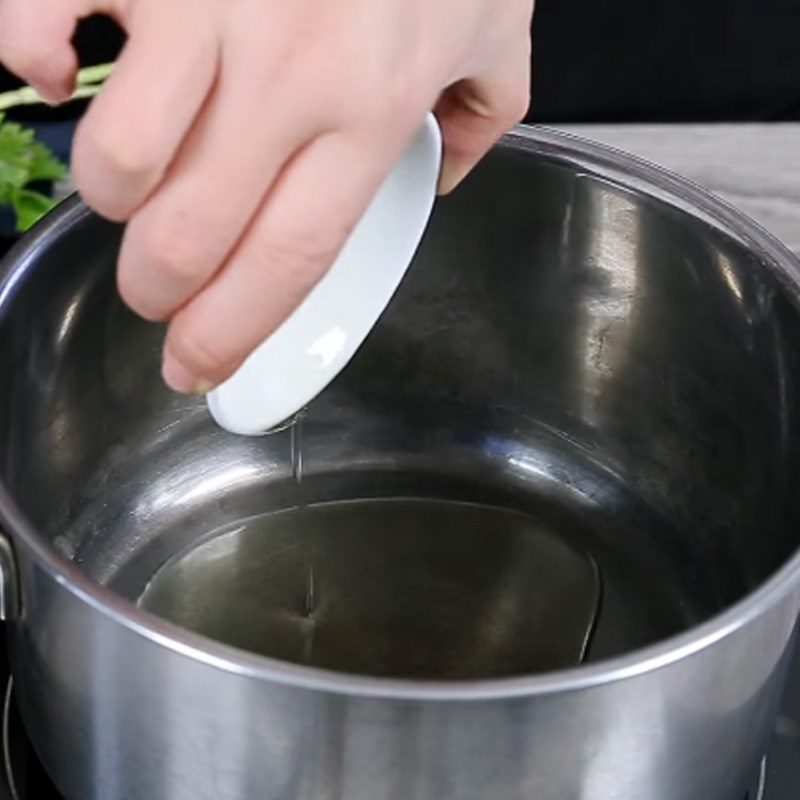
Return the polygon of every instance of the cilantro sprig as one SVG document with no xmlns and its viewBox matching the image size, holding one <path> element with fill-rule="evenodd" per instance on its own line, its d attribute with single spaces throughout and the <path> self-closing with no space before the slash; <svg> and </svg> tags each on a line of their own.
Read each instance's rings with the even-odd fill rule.
<svg viewBox="0 0 800 800">
<path fill-rule="evenodd" d="M 37 139 L 34 130 L 6 119 L 5 111 L 24 105 L 40 104 L 45 102 L 32 87 L 27 87 L 0 94 L 0 204 L 11 208 L 15 216 L 17 231 L 24 232 L 56 205 L 56 200 L 35 189 L 37 182 L 59 181 L 66 176 L 67 168 L 46 145 Z M 83 69 L 78 73 L 77 85 L 72 100 L 90 97 L 97 93 L 113 69 L 113 65 L 107 64 Z"/>
<path fill-rule="evenodd" d="M 55 205 L 55 200 L 29 186 L 39 181 L 57 181 L 65 176 L 67 168 L 44 144 L 36 140 L 34 131 L 17 123 L 4 121 L 4 115 L 0 113 L 0 205 L 9 205 L 15 214 L 17 231 L 22 232 L 29 228 Z"/>
</svg>

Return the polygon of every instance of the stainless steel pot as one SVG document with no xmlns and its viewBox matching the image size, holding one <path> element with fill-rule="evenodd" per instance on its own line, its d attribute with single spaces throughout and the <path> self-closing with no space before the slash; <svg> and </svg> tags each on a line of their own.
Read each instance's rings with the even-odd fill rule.
<svg viewBox="0 0 800 800">
<path fill-rule="evenodd" d="M 41 758 L 67 800 L 741 800 L 765 745 L 800 605 L 800 285 L 796 259 L 757 226 L 695 187 L 617 152 L 553 133 L 523 129 L 503 142 L 460 192 L 441 203 L 420 254 L 392 306 L 353 363 L 293 429 L 257 440 L 229 436 L 214 428 L 200 401 L 172 396 L 157 377 L 161 329 L 136 320 L 117 301 L 112 270 L 121 232 L 72 200 L 51 216 L 5 261 L 0 297 L 0 504 L 6 535 L 0 552 L 3 610 L 22 717 Z"/>
</svg>

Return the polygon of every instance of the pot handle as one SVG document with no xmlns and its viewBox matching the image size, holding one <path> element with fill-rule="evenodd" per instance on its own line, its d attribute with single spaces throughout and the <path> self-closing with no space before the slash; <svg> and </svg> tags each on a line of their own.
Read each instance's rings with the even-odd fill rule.
<svg viewBox="0 0 800 800">
<path fill-rule="evenodd" d="M 17 616 L 20 608 L 18 576 L 16 561 L 12 545 L 10 540 L 6 534 L 0 530 L 0 620 L 7 621 Z"/>
</svg>

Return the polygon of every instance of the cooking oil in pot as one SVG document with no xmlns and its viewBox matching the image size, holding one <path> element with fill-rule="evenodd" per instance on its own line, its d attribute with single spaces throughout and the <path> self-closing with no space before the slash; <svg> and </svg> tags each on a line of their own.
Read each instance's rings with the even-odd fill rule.
<svg viewBox="0 0 800 800">
<path fill-rule="evenodd" d="M 419 499 L 373 499 L 317 504 L 255 517 L 206 539 L 204 543 L 172 558 L 155 575 L 140 598 L 141 605 L 174 622 L 222 642 L 282 660 L 351 673 L 399 677 L 461 679 L 522 674 L 576 665 L 583 659 L 599 609 L 602 583 L 596 566 L 590 555 L 539 525 L 529 516 L 504 509 L 459 502 Z"/>
</svg>

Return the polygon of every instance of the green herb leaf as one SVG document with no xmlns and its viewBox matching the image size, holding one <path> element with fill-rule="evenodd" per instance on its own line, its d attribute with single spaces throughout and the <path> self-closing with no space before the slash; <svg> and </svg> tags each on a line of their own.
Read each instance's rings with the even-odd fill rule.
<svg viewBox="0 0 800 800">
<path fill-rule="evenodd" d="M 61 179 L 67 172 L 66 166 L 42 143 L 36 140 L 34 131 L 19 124 L 5 121 L 4 115 L 0 112 L 0 204 L 10 205 L 17 217 L 17 229 L 21 232 L 26 230 L 56 204 L 51 198 L 27 188 L 29 184 L 39 181 L 55 181 Z"/>
<path fill-rule="evenodd" d="M 13 191 L 23 187 L 28 181 L 29 170 L 31 159 L 30 153 L 33 141 L 33 131 L 24 129 L 19 124 L 4 122 L 0 117 L 0 203 L 4 200 L 8 202 Z"/>
<path fill-rule="evenodd" d="M 68 170 L 44 144 L 36 140 L 34 131 L 15 123 L 5 121 L 4 111 L 19 106 L 43 103 L 42 99 L 33 87 L 26 86 L 19 89 L 0 93 L 0 205 L 10 206 L 16 214 L 18 231 L 25 231 L 56 204 L 52 199 L 29 188 L 29 184 L 41 181 L 56 181 L 65 176 Z M 108 76 L 114 71 L 115 63 L 110 63 L 83 68 L 78 73 L 76 86 L 72 99 L 89 98 L 98 93 Z"/>
<path fill-rule="evenodd" d="M 34 141 L 31 146 L 30 151 L 30 160 L 28 178 L 28 182 L 44 180 L 51 181 L 55 181 L 59 180 L 65 176 L 67 172 L 67 168 L 50 150 L 47 146 L 40 142 Z"/>
<path fill-rule="evenodd" d="M 17 230 L 21 233 L 27 231 L 57 204 L 52 198 L 35 191 L 22 189 L 11 199 L 11 205 L 15 212 L 17 220 Z"/>
</svg>

